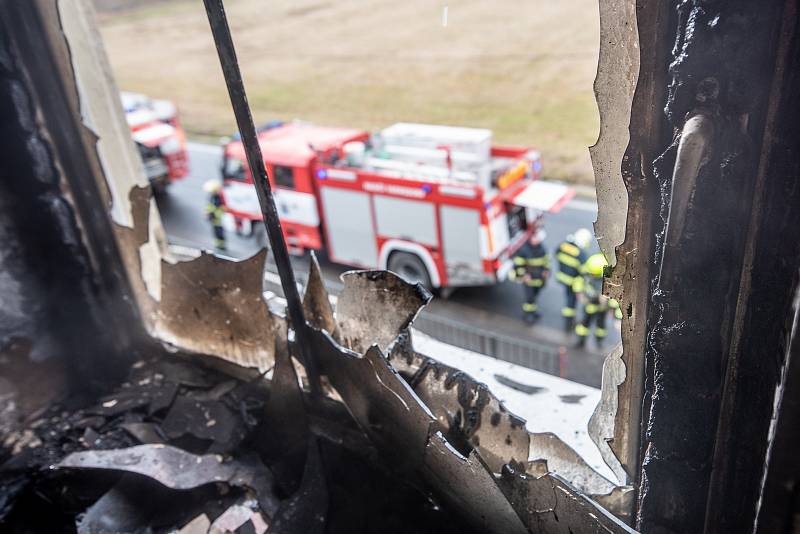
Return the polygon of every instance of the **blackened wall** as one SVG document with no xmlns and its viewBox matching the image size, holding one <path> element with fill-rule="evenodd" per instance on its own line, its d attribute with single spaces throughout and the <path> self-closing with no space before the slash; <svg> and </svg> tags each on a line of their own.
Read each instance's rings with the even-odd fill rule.
<svg viewBox="0 0 800 534">
<path fill-rule="evenodd" d="M 783 422 L 784 442 L 774 452 L 771 469 L 786 476 L 783 486 L 784 509 L 776 501 L 762 516 L 759 532 L 781 532 L 780 523 L 787 527 L 792 498 L 798 499 L 797 480 L 798 468 L 797 443 L 790 444 L 788 436 L 798 437 L 800 426 L 796 411 L 790 412 L 791 400 L 787 398 L 780 413 L 774 414 L 775 391 L 786 363 L 793 316 L 792 305 L 796 294 L 800 264 L 800 99 L 800 39 L 797 22 L 797 0 L 785 2 L 780 28 L 773 34 L 777 53 L 759 156 L 760 160 L 750 219 L 750 238 L 746 252 L 739 304 L 727 366 L 708 510 L 707 524 L 712 532 L 751 532 L 762 491 L 762 480 L 771 422 L 774 416 Z M 784 391 L 797 402 L 799 383 L 784 384 Z M 788 380 L 796 380 L 800 375 L 796 372 L 787 376 Z"/>
<path fill-rule="evenodd" d="M 706 532 L 709 495 L 715 492 L 711 477 L 720 432 L 720 407 L 725 396 L 729 356 L 736 325 L 742 272 L 757 182 L 775 58 L 775 29 L 780 26 L 781 0 L 755 2 L 739 1 L 690 0 L 673 2 L 675 13 L 668 95 L 662 106 L 677 135 L 673 141 L 664 140 L 665 150 L 652 166 L 662 192 L 653 272 L 670 273 L 652 280 L 646 353 L 643 458 L 638 528 L 645 532 Z M 664 230 L 680 131 L 687 117 L 701 112 L 715 124 L 709 160 L 699 173 L 679 244 L 675 249 L 663 250 Z"/>
<path fill-rule="evenodd" d="M 74 203 L 76 190 L 92 186 L 85 173 L 78 179 L 71 166 L 61 158 L 55 144 L 61 136 L 75 130 L 76 124 L 67 117 L 51 114 L 41 103 L 42 90 L 57 91 L 59 86 L 56 70 L 43 61 L 31 61 L 34 50 L 47 57 L 47 40 L 33 3 L 1 1 L 0 6 L 0 129 L 2 136 L 0 147 L 0 292 L 0 348 L 14 341 L 25 340 L 32 346 L 31 358 L 64 358 L 79 393 L 90 393 L 94 385 L 101 388 L 108 385 L 119 367 L 120 355 L 105 293 L 97 267 L 92 265 L 85 238 L 86 225 L 79 225 Z M 74 148 L 68 153 L 77 160 L 82 155 Z M 94 208 L 102 215 L 102 204 Z"/>
</svg>

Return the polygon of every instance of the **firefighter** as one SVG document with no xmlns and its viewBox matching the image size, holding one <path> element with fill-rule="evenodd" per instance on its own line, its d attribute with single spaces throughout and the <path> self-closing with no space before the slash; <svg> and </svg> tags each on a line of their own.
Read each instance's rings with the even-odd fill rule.
<svg viewBox="0 0 800 534">
<path fill-rule="evenodd" d="M 519 249 L 513 258 L 514 268 L 512 272 L 512 279 L 524 285 L 525 297 L 522 307 L 523 318 L 527 324 L 534 324 L 540 317 L 537 301 L 539 295 L 549 275 L 549 257 L 543 244 L 546 235 L 544 231 L 540 229 L 531 236 L 528 242 Z"/>
<path fill-rule="evenodd" d="M 565 332 L 571 333 L 575 324 L 577 298 L 572 286 L 580 276 L 581 268 L 586 260 L 586 249 L 592 240 L 592 233 L 587 229 L 583 228 L 567 236 L 566 240 L 559 245 L 556 255 L 558 266 L 558 271 L 555 279 L 564 286 L 565 292 L 565 304 L 561 311 L 565 322 Z"/>
<path fill-rule="evenodd" d="M 581 322 L 575 326 L 575 333 L 578 337 L 577 347 L 584 347 L 594 322 L 594 334 L 598 348 L 602 345 L 607 335 L 606 322 L 609 309 L 614 309 L 615 318 L 620 319 L 622 315 L 617 301 L 609 298 L 602 294 L 602 288 L 604 269 L 608 264 L 603 254 L 598 252 L 590 256 L 581 268 L 581 275 L 576 277 L 573 286 L 573 290 L 580 298 L 583 304 L 583 316 Z"/>
<path fill-rule="evenodd" d="M 222 184 L 217 180 L 210 180 L 204 184 L 204 189 L 209 195 L 208 202 L 206 206 L 206 214 L 208 219 L 212 226 L 214 238 L 214 244 L 215 248 L 222 251 L 226 250 L 225 232 L 223 226 L 222 220 L 225 213 L 221 196 Z"/>
</svg>

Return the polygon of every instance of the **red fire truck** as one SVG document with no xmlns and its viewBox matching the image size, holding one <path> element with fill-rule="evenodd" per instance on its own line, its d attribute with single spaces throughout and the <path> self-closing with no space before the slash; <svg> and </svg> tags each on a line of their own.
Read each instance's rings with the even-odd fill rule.
<svg viewBox="0 0 800 534">
<path fill-rule="evenodd" d="M 142 159 L 147 176 L 156 193 L 162 193 L 168 184 L 175 180 L 183 178 L 188 174 L 188 160 L 185 143 L 185 136 L 179 121 L 175 105 L 167 100 L 154 100 L 140 93 L 122 92 L 121 98 L 127 121 Z"/>
<path fill-rule="evenodd" d="M 524 147 L 492 145 L 491 131 L 483 129 L 400 123 L 373 134 L 357 129 L 323 127 L 300 122 L 271 124 L 259 131 L 259 139 L 287 241 L 293 253 L 302 254 L 305 250 L 326 248 L 330 260 L 350 266 L 387 269 L 432 288 L 486 285 L 504 280 L 512 265 L 510 257 L 536 229 L 544 212 L 557 212 L 575 193 L 564 185 L 539 181 L 541 169 L 540 152 Z M 232 139 L 224 148 L 223 175 L 223 198 L 226 210 L 241 229 L 262 218 L 241 141 Z"/>
</svg>

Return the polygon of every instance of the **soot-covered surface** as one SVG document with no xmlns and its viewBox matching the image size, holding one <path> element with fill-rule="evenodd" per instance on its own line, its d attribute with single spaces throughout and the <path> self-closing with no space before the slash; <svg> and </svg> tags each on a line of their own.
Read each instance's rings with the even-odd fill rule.
<svg viewBox="0 0 800 534">
<path fill-rule="evenodd" d="M 468 526 L 433 500 L 423 487 L 416 488 L 378 464 L 375 451 L 341 406 L 326 400 L 309 416 L 310 440 L 299 490 L 288 496 L 281 485 L 283 454 L 258 454 L 264 442 L 278 439 L 280 432 L 266 424 L 270 391 L 264 379 L 240 380 L 172 355 L 157 360 L 139 361 L 131 368 L 127 380 L 112 392 L 77 410 L 57 404 L 30 417 L 23 425 L 2 430 L 6 437 L 0 470 L 0 526 L 12 532 L 56 532 L 171 531 L 192 522 L 192 532 L 199 532 L 218 521 L 217 526 L 241 523 L 233 532 L 261 532 L 266 524 L 272 532 L 469 532 Z M 114 469 L 96 468 L 104 463 Z"/>
<path fill-rule="evenodd" d="M 645 360 L 646 370 L 642 477 L 638 528 L 662 532 L 700 532 L 704 527 L 724 380 L 735 312 L 758 158 L 757 154 L 772 60 L 768 47 L 771 19 L 777 2 L 710 2 L 695 0 L 675 3 L 677 24 L 669 69 L 671 80 L 665 105 L 666 116 L 678 133 L 690 117 L 703 116 L 712 124 L 708 154 L 696 176 L 680 176 L 681 183 L 673 185 L 680 134 L 652 164 L 661 192 L 661 211 L 657 226 L 654 265 L 661 274 L 651 279 L 651 302 Z M 673 244 L 664 246 L 668 214 L 675 215 L 671 190 L 690 186 L 689 206 L 675 226 L 682 229 Z"/>
</svg>

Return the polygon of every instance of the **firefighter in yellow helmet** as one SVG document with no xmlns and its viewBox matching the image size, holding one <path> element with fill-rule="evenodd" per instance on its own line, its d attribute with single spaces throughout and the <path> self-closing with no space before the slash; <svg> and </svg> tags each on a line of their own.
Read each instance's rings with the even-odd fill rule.
<svg viewBox="0 0 800 534">
<path fill-rule="evenodd" d="M 615 317 L 619 319 L 621 315 L 617 301 L 609 298 L 602 294 L 602 286 L 604 270 L 608 264 L 603 254 L 598 252 L 588 258 L 581 268 L 581 275 L 576 278 L 572 289 L 578 294 L 583 305 L 583 318 L 575 327 L 575 332 L 578 337 L 578 346 L 583 348 L 594 324 L 594 333 L 597 345 L 601 346 L 607 334 L 606 321 L 609 309 L 614 309 Z"/>
<path fill-rule="evenodd" d="M 222 221 L 223 216 L 225 212 L 221 196 L 222 188 L 221 182 L 217 180 L 210 180 L 204 184 L 204 189 L 209 195 L 206 207 L 206 214 L 207 218 L 211 224 L 214 238 L 214 244 L 215 248 L 222 251 L 226 250 L 225 233 Z"/>
<path fill-rule="evenodd" d="M 525 292 L 522 306 L 523 318 L 527 324 L 534 324 L 540 317 L 537 301 L 540 293 L 549 275 L 549 257 L 543 243 L 546 236 L 545 231 L 539 228 L 517 252 L 513 258 L 514 268 L 510 274 L 510 278 L 522 284 Z"/>
</svg>

